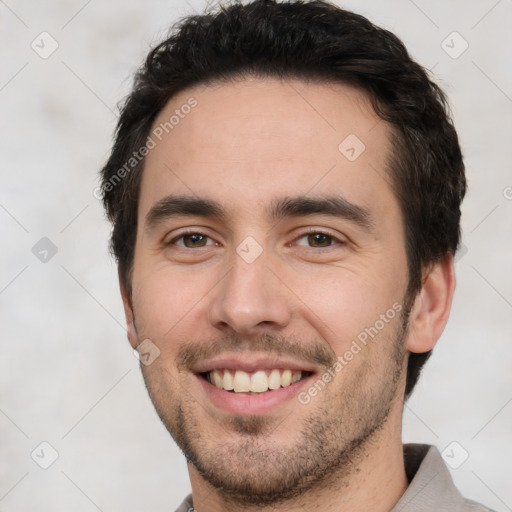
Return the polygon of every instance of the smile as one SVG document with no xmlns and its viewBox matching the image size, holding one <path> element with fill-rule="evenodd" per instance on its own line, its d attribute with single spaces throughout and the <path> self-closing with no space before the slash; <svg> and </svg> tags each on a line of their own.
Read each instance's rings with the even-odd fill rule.
<svg viewBox="0 0 512 512">
<path fill-rule="evenodd" d="M 315 374 L 310 372 L 285 369 L 257 370 L 252 373 L 239 370 L 221 370 L 217 369 L 209 372 L 195 374 L 205 398 L 216 408 L 225 413 L 246 416 L 266 414 L 277 410 L 297 397 L 301 390 L 313 379 Z M 296 407 L 302 407 L 298 400 Z M 229 387 L 234 389 L 225 389 L 224 386 Z M 257 388 L 261 391 L 251 391 Z M 278 378 L 279 376 L 279 385 L 277 388 Z"/>
<path fill-rule="evenodd" d="M 248 372 L 241 370 L 217 369 L 212 371 L 201 374 L 206 380 L 220 389 L 236 393 L 262 393 L 287 387 L 310 375 L 312 372 L 300 371 L 285 369 L 259 370 L 252 372 Z"/>
</svg>

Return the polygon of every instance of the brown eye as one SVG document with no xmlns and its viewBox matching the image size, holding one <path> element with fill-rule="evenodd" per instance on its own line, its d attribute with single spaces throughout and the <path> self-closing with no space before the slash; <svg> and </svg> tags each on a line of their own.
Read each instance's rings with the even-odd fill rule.
<svg viewBox="0 0 512 512">
<path fill-rule="evenodd" d="M 334 237 L 321 233 L 312 233 L 308 235 L 308 244 L 313 247 L 326 247 L 331 245 Z"/>
<path fill-rule="evenodd" d="M 304 246 L 312 248 L 327 248 L 333 246 L 337 244 L 344 244 L 340 240 L 333 236 L 324 232 L 320 232 L 312 231 L 313 232 L 306 233 L 299 237 L 296 241 L 297 245 Z"/>
<path fill-rule="evenodd" d="M 213 241 L 208 236 L 201 233 L 193 233 L 185 233 L 173 239 L 168 245 L 174 245 L 185 248 L 199 248 L 214 244 Z"/>
<path fill-rule="evenodd" d="M 196 233 L 197 234 L 184 235 L 183 238 L 184 244 L 185 246 L 190 248 L 197 247 L 202 247 L 206 245 L 207 237 L 203 235 Z"/>
</svg>

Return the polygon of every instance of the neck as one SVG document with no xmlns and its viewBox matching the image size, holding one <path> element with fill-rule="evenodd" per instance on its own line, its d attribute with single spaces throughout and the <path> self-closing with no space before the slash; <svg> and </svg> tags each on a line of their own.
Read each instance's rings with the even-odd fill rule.
<svg viewBox="0 0 512 512">
<path fill-rule="evenodd" d="M 389 512 L 398 501 L 408 486 L 403 457 L 401 434 L 401 414 L 390 413 L 387 424 L 370 438 L 349 472 L 345 470 L 343 474 L 333 473 L 326 481 L 289 502 L 279 504 L 280 512 L 301 512 L 307 511 L 338 512 L 344 510 L 355 512 L 371 510 L 375 512 Z M 267 507 L 250 505 L 246 506 L 235 505 L 220 491 L 209 485 L 197 471 L 193 465 L 189 462 L 189 472 L 191 483 L 194 508 L 195 512 L 266 512 L 275 511 L 275 506 L 271 504 Z"/>
</svg>

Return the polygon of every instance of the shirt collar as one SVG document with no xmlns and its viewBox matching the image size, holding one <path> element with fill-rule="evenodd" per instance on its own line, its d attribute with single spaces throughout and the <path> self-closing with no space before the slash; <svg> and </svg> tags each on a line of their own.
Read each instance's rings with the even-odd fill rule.
<svg viewBox="0 0 512 512">
<path fill-rule="evenodd" d="M 456 510 L 465 500 L 456 488 L 438 449 L 434 446 L 422 444 L 405 444 L 403 448 L 406 473 L 410 483 L 404 494 L 390 512 L 428 512 L 435 510 L 440 512 Z"/>
</svg>

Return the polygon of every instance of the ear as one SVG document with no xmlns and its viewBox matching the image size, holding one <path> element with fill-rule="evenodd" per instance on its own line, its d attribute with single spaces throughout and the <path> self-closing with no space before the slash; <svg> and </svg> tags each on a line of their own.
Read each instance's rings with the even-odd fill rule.
<svg viewBox="0 0 512 512">
<path fill-rule="evenodd" d="M 129 341 L 131 346 L 135 349 L 138 344 L 137 335 L 134 320 L 133 306 L 132 304 L 131 289 L 130 291 L 119 274 L 119 279 L 120 289 L 122 297 L 125 316 L 127 328 L 127 337 Z"/>
<path fill-rule="evenodd" d="M 414 353 L 424 353 L 434 348 L 446 325 L 450 313 L 452 300 L 456 284 L 453 260 L 453 255 L 449 254 L 431 267 L 423 278 L 421 290 L 417 295 L 409 317 L 409 334 L 406 346 L 407 350 Z"/>
</svg>

